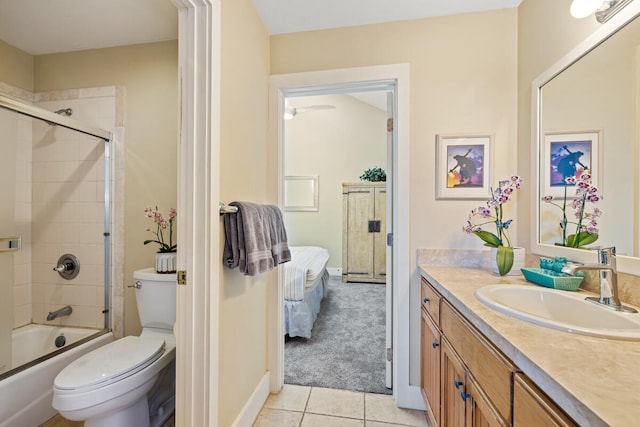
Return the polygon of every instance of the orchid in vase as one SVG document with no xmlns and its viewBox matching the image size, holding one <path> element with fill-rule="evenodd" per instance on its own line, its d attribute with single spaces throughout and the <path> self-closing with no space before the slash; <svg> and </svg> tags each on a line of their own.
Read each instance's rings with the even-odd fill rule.
<svg viewBox="0 0 640 427">
<path fill-rule="evenodd" d="M 561 203 L 556 202 L 554 197 L 551 195 L 544 196 L 543 201 L 555 206 L 561 210 L 562 216 L 559 225 L 561 233 L 561 242 L 555 245 L 577 248 L 593 243 L 598 239 L 598 219 L 603 213 L 599 208 L 595 207 L 590 211 L 586 208 L 588 203 L 596 204 L 600 199 L 598 192 L 598 188 L 592 185 L 592 176 L 588 173 L 583 173 L 578 177 L 571 176 L 565 179 L 566 185 L 564 188 L 564 197 Z M 568 201 L 567 190 L 567 186 L 575 186 L 576 190 L 574 195 L 577 197 L 572 200 Z M 574 211 L 575 221 L 570 221 L 567 216 L 567 208 L 571 207 Z M 575 231 L 571 234 L 567 234 L 570 227 Z"/>
<path fill-rule="evenodd" d="M 152 233 L 155 235 L 155 239 L 144 240 L 144 245 L 151 243 L 157 243 L 159 246 L 158 253 L 165 253 L 176 252 L 177 248 L 177 244 L 173 244 L 174 240 L 173 226 L 178 214 L 174 208 L 170 208 L 168 219 L 166 219 L 156 206 L 155 210 L 150 207 L 146 207 L 144 210 L 146 217 L 152 219 L 155 225 L 155 230 L 147 227 L 147 231 Z M 168 237 L 165 241 L 165 235 L 168 229 Z"/>
<path fill-rule="evenodd" d="M 510 239 L 508 230 L 512 220 L 504 220 L 504 205 L 510 200 L 512 195 L 515 190 L 520 189 L 523 181 L 521 177 L 514 175 L 508 180 L 499 181 L 498 188 L 495 189 L 491 188 L 491 198 L 486 202 L 486 206 L 480 206 L 472 210 L 469 215 L 466 223 L 463 227 L 463 231 L 468 234 L 473 234 L 479 237 L 483 241 L 485 245 L 497 249 L 496 258 L 496 263 L 500 276 L 506 275 L 511 269 L 513 265 L 514 257 L 513 247 Z M 496 231 L 495 233 L 486 230 L 481 227 L 490 224 L 495 225 Z"/>
</svg>

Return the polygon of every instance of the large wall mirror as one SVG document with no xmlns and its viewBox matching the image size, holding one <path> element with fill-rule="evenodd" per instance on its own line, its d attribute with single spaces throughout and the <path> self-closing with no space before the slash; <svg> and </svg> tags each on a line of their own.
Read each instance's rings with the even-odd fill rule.
<svg viewBox="0 0 640 427">
<path fill-rule="evenodd" d="M 533 181 L 538 183 L 535 199 L 537 214 L 533 250 L 541 255 L 554 256 L 560 255 L 582 262 L 595 262 L 595 252 L 558 246 L 562 241 L 560 224 L 563 214 L 559 207 L 543 201 L 544 196 L 553 195 L 562 206 L 565 188 L 559 181 L 575 167 L 589 169 L 602 197 L 596 205 L 603 213 L 598 221 L 599 239 L 588 247 L 602 247 L 615 246 L 619 255 L 619 270 L 640 275 L 640 252 L 638 247 L 640 238 L 640 137 L 640 3 L 635 1 L 559 62 L 533 82 L 533 136 L 536 148 L 536 164 Z M 575 188 L 568 187 L 566 192 L 569 202 L 575 194 Z M 567 206 L 566 211 L 570 221 L 574 215 L 574 210 Z"/>
</svg>

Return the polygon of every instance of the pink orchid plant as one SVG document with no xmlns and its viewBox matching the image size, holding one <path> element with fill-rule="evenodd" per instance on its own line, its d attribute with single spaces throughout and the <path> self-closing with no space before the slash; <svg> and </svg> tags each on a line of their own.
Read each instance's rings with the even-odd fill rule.
<svg viewBox="0 0 640 427">
<path fill-rule="evenodd" d="M 155 235 L 155 239 L 144 240 L 144 245 L 151 243 L 155 243 L 159 244 L 159 248 L 158 253 L 162 253 L 175 252 L 177 249 L 177 244 L 173 244 L 173 226 L 178 214 L 174 208 L 170 208 L 168 219 L 166 219 L 156 206 L 155 210 L 150 207 L 146 207 L 144 210 L 146 217 L 152 219 L 156 226 L 155 231 L 148 227 L 147 230 Z M 165 242 L 165 238 L 164 234 L 168 228 L 168 242 Z"/>
<path fill-rule="evenodd" d="M 598 188 L 592 184 L 592 176 L 588 173 L 582 173 L 578 178 L 571 176 L 565 179 L 564 196 L 561 203 L 556 203 L 553 195 L 548 195 L 544 196 L 543 201 L 551 204 L 559 208 L 563 214 L 559 224 L 561 232 L 561 242 L 555 245 L 577 248 L 593 243 L 598 239 L 598 218 L 604 213 L 599 208 L 595 207 L 590 211 L 587 210 L 587 203 L 596 204 L 600 199 L 598 192 Z M 567 186 L 575 186 L 576 189 L 575 194 L 576 198 L 568 201 L 567 192 Z M 574 211 L 575 221 L 570 221 L 567 217 L 567 208 L 571 207 Z M 575 226 L 573 234 L 567 234 L 569 228 Z"/>
<path fill-rule="evenodd" d="M 505 275 L 512 269 L 514 256 L 512 244 L 509 236 L 508 229 L 513 220 L 504 220 L 503 205 L 509 201 L 515 190 L 520 189 L 523 181 L 521 177 L 514 175 L 508 180 L 499 181 L 498 189 L 491 189 L 491 198 L 486 202 L 486 206 L 480 206 L 472 210 L 469 215 L 466 223 L 463 227 L 463 231 L 468 234 L 474 234 L 484 241 L 486 246 L 497 248 L 496 261 L 500 275 Z M 485 230 L 481 227 L 488 224 L 494 224 L 496 228 L 496 233 Z M 480 222 L 475 222 L 478 217 Z"/>
</svg>

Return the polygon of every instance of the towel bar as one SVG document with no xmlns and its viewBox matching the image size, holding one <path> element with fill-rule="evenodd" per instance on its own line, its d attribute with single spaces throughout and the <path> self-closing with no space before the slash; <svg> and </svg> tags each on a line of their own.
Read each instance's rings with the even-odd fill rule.
<svg viewBox="0 0 640 427">
<path fill-rule="evenodd" d="M 225 204 L 221 202 L 219 203 L 219 207 L 220 215 L 222 215 L 228 213 L 237 213 L 238 209 L 237 207 L 233 206 L 229 206 L 223 205 Z"/>
</svg>

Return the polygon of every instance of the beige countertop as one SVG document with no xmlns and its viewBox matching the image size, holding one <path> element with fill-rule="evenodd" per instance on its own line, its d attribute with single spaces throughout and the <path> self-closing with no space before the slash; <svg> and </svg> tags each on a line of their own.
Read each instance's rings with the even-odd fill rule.
<svg viewBox="0 0 640 427">
<path fill-rule="evenodd" d="M 584 426 L 608 426 L 623 427 L 640 425 L 640 341 L 625 341 L 574 334 L 533 324 L 507 316 L 491 309 L 475 298 L 474 291 L 483 286 L 493 284 L 530 284 L 521 276 L 500 277 L 492 274 L 488 269 L 453 267 L 436 267 L 420 265 L 421 274 L 475 326 L 578 423 Z"/>
</svg>

